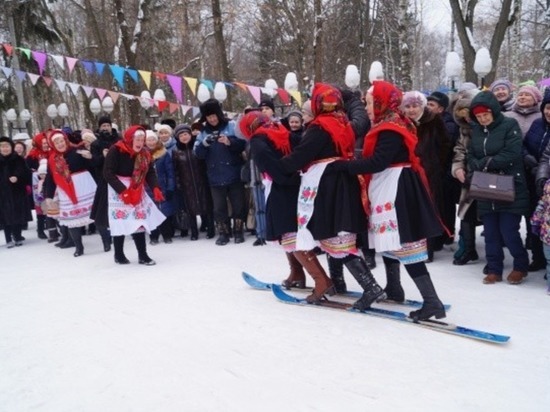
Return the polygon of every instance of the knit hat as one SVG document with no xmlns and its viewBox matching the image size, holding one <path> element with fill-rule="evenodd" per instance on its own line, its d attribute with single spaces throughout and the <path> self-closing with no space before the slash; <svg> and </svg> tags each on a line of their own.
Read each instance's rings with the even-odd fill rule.
<svg viewBox="0 0 550 412">
<path fill-rule="evenodd" d="M 1 137 L 0 138 L 0 143 L 6 142 L 9 143 L 13 151 L 14 147 L 14 142 L 9 137 L 3 136 Z"/>
<path fill-rule="evenodd" d="M 163 130 L 167 131 L 170 135 L 172 135 L 173 129 L 167 124 L 160 124 L 156 130 L 157 134 L 158 133 Z"/>
<path fill-rule="evenodd" d="M 110 117 L 108 116 L 101 116 L 98 121 L 98 128 L 100 128 L 103 124 L 107 123 L 111 125 L 112 125 L 112 122 Z"/>
<path fill-rule="evenodd" d="M 409 91 L 405 93 L 404 93 L 402 101 L 402 107 L 408 106 L 411 105 L 418 105 L 422 107 L 422 108 L 426 107 L 427 103 L 427 99 L 425 95 L 422 93 L 418 91 Z"/>
<path fill-rule="evenodd" d="M 507 79 L 501 78 L 503 79 L 498 79 L 493 82 L 490 86 L 490 92 L 494 92 L 497 87 L 506 87 L 511 94 L 514 88 L 514 85 Z"/>
<path fill-rule="evenodd" d="M 449 97 L 445 94 L 441 92 L 436 91 L 432 93 L 427 97 L 427 101 L 434 101 L 446 110 L 449 105 Z"/>
<path fill-rule="evenodd" d="M 473 108 L 472 113 L 475 115 L 487 113 L 491 113 L 492 115 L 492 109 L 491 111 L 490 107 L 483 105 L 477 105 L 477 106 Z"/>
<path fill-rule="evenodd" d="M 155 141 L 158 141 L 158 137 L 156 133 L 152 130 L 148 130 L 150 129 L 146 130 L 146 138 L 154 138 Z"/>
<path fill-rule="evenodd" d="M 37 170 L 37 174 L 39 175 L 48 173 L 47 172 L 47 159 L 41 159 L 39 162 L 39 166 Z"/>
<path fill-rule="evenodd" d="M 190 134 L 192 133 L 192 129 L 190 125 L 186 124 L 180 124 L 175 128 L 174 135 L 177 138 L 181 133 L 186 132 Z"/>
<path fill-rule="evenodd" d="M 310 116 L 310 117 L 314 117 L 311 107 L 311 100 L 308 100 L 304 102 L 302 106 L 302 112 L 303 116 L 304 114 Z"/>
<path fill-rule="evenodd" d="M 471 82 L 465 82 L 461 84 L 458 89 L 457 92 L 458 93 L 464 92 L 470 90 L 477 89 L 477 85 Z"/>
<path fill-rule="evenodd" d="M 273 112 L 275 111 L 275 107 L 272 99 L 265 99 L 261 101 L 258 107 L 260 108 L 265 107 L 269 107 Z"/>
<path fill-rule="evenodd" d="M 81 139 L 90 143 L 96 140 L 97 139 L 95 135 L 92 130 L 88 129 L 82 129 L 81 134 Z"/>
<path fill-rule="evenodd" d="M 537 87 L 529 85 L 524 85 L 526 86 L 523 86 L 519 89 L 517 94 L 524 93 L 528 94 L 534 98 L 536 106 L 537 105 L 542 101 L 542 94 Z"/>
<path fill-rule="evenodd" d="M 291 117 L 298 117 L 301 121 L 303 118 L 302 113 L 298 111 L 294 110 L 294 111 L 289 112 L 286 117 L 288 120 Z"/>
</svg>

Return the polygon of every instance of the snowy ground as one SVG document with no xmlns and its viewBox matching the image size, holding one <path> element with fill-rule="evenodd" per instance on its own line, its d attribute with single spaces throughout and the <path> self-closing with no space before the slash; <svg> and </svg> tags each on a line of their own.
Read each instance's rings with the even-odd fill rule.
<svg viewBox="0 0 550 412">
<path fill-rule="evenodd" d="M 442 300 L 453 305 L 447 320 L 462 325 L 512 336 L 508 345 L 499 346 L 452 336 L 393 321 L 314 308 L 304 308 L 278 303 L 270 293 L 252 290 L 240 279 L 243 269 L 267 281 L 279 281 L 287 275 L 286 258 L 276 246 L 253 247 L 251 237 L 242 245 L 215 246 L 212 240 L 192 241 L 179 239 L 170 245 L 149 246 L 150 255 L 159 262 L 155 267 L 138 266 L 134 244 L 127 238 L 126 251 L 132 265 L 114 265 L 112 253 L 103 253 L 98 236 L 85 236 L 85 256 L 74 258 L 71 250 L 60 250 L 36 238 L 31 225 L 25 246 L 12 249 L 0 248 L 0 408 L 2 412 L 37 411 L 369 411 L 548 411 L 550 407 L 550 302 L 542 272 L 530 274 L 526 283 L 517 287 L 504 283 L 490 286 L 481 284 L 483 262 L 457 267 L 450 264 L 452 251 L 440 251 L 429 267 Z M 409 298 L 419 299 L 418 293 L 407 275 L 403 282 Z M 385 280 L 380 256 L 374 273 L 383 284 Z M 352 289 L 358 288 L 347 274 Z"/>
</svg>

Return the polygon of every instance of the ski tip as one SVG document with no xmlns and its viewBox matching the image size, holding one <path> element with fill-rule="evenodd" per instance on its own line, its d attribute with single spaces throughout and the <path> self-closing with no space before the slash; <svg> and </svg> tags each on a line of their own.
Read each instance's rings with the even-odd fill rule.
<svg viewBox="0 0 550 412">
<path fill-rule="evenodd" d="M 255 289 L 267 290 L 271 289 L 271 284 L 266 283 L 261 281 L 257 279 L 253 276 L 248 273 L 243 271 L 242 273 L 242 277 L 245 282 L 251 287 Z"/>
<path fill-rule="evenodd" d="M 271 288 L 271 289 L 273 293 L 277 298 L 278 299 L 284 302 L 293 303 L 300 303 L 304 300 L 296 298 L 295 297 L 288 294 L 278 285 L 273 284 Z"/>
</svg>

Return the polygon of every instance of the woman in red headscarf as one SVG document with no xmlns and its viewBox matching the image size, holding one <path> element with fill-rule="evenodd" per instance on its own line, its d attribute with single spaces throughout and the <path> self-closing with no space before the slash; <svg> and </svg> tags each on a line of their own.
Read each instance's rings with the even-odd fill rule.
<svg viewBox="0 0 550 412">
<path fill-rule="evenodd" d="M 298 227 L 296 239 L 296 256 L 302 265 L 311 273 L 314 254 L 311 250 L 318 246 L 331 256 L 342 260 L 364 291 L 363 295 L 353 306 L 359 310 L 365 310 L 374 302 L 385 297 L 384 291 L 377 283 L 360 254 L 356 246 L 356 234 L 366 230 L 366 221 L 360 198 L 360 187 L 358 179 L 344 172 L 336 173 L 325 173 L 326 166 L 338 159 L 353 159 L 355 139 L 354 131 L 344 111 L 342 95 L 338 89 L 327 84 L 317 83 L 314 87 L 311 102 L 312 111 L 315 117 L 309 124 L 300 143 L 293 152 L 278 162 L 284 173 L 288 174 L 302 170 L 302 176 L 298 202 Z M 317 298 L 321 298 L 322 294 L 316 292 Z"/>
<path fill-rule="evenodd" d="M 50 149 L 47 168 L 48 170 L 43 187 L 46 199 L 52 199 L 57 195 L 59 202 L 59 212 L 58 221 L 60 226 L 68 228 L 68 234 L 76 247 L 74 256 L 79 258 L 84 252 L 81 228 L 91 223 L 90 212 L 97 186 L 89 170 L 93 167 L 91 161 L 91 155 L 89 151 L 81 150 L 71 146 L 67 136 L 60 130 L 51 130 L 47 135 Z"/>
<path fill-rule="evenodd" d="M 140 126 L 131 126 L 124 134 L 124 139 L 114 144 L 109 150 L 105 159 L 104 168 L 104 176 L 108 184 L 109 224 L 115 250 L 114 255 L 115 262 L 119 264 L 126 264 L 130 263 L 124 254 L 123 248 L 125 235 L 132 235 L 138 254 L 139 264 L 149 265 L 155 265 L 155 261 L 147 255 L 146 247 L 145 230 L 149 233 L 158 226 L 166 219 L 147 194 L 144 188 L 145 182 L 153 190 L 154 202 L 162 202 L 164 198 L 158 184 L 150 153 L 145 146 L 146 130 Z"/>
<path fill-rule="evenodd" d="M 382 253 L 387 269 L 388 284 L 385 290 L 390 298 L 397 301 L 404 301 L 404 293 L 400 283 L 399 262 L 403 263 L 424 299 L 422 309 L 409 313 L 414 320 L 425 320 L 433 316 L 437 318 L 445 317 L 445 309 L 437 295 L 424 262 L 428 257 L 426 239 L 441 234 L 443 230 L 430 197 L 428 182 L 419 158 L 415 154 L 417 139 L 414 124 L 399 111 L 403 93 L 392 84 L 384 81 L 375 81 L 373 87 L 366 93 L 367 112 L 373 126 L 365 138 L 364 159 L 331 164 L 332 169 L 339 171 L 345 170 L 354 175 L 364 175 L 366 189 L 364 193 L 365 210 L 369 216 L 369 244 Z"/>
</svg>

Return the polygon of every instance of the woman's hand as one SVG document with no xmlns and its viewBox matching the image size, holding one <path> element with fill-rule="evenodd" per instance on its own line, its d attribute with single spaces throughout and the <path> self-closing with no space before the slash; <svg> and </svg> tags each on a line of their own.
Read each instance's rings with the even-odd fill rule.
<svg viewBox="0 0 550 412">
<path fill-rule="evenodd" d="M 18 180 L 19 179 L 15 176 L 11 176 L 8 178 L 11 183 L 16 183 Z"/>
<path fill-rule="evenodd" d="M 459 169 L 455 171 L 455 176 L 458 181 L 463 184 L 465 183 L 466 178 L 466 174 L 464 169 Z"/>
</svg>

